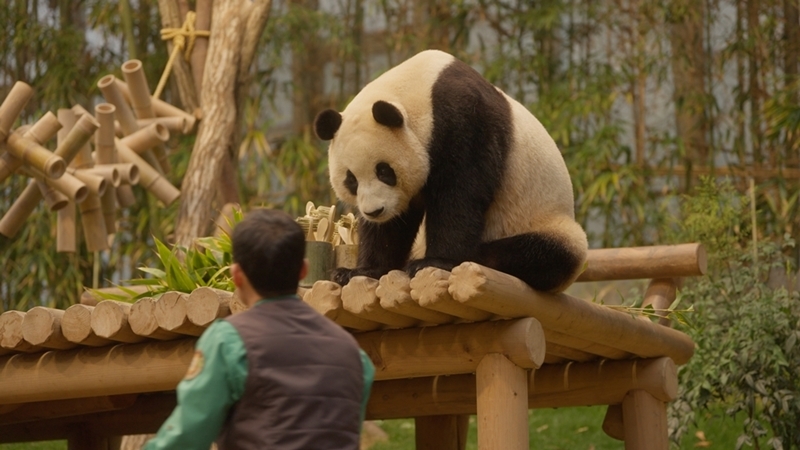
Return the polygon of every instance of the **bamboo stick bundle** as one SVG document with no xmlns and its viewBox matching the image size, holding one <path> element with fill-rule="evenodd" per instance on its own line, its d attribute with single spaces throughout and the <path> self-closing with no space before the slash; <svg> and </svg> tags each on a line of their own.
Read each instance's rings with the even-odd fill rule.
<svg viewBox="0 0 800 450">
<path fill-rule="evenodd" d="M 129 313 L 128 320 L 134 333 L 146 337 L 159 340 L 168 340 L 175 339 L 183 335 L 169 331 L 158 325 L 155 315 L 156 305 L 156 301 L 151 297 L 145 297 L 138 300 L 132 305 Z"/>
<path fill-rule="evenodd" d="M 33 345 L 48 349 L 63 350 L 75 347 L 76 345 L 65 338 L 62 331 L 61 322 L 65 311 L 62 310 L 38 306 L 29 310 L 25 315 L 22 326 L 23 336 L 25 340 Z"/>
<path fill-rule="evenodd" d="M 22 325 L 26 313 L 19 311 L 11 310 L 0 314 L 0 349 L 4 349 L 8 352 L 21 352 L 28 353 L 39 352 L 43 350 L 42 348 L 31 344 L 24 339 Z"/>
<path fill-rule="evenodd" d="M 344 309 L 351 312 L 357 316 L 397 328 L 404 328 L 413 326 L 417 324 L 418 320 L 405 316 L 390 312 L 381 307 L 380 300 L 375 292 L 380 281 L 371 278 L 360 276 L 352 278 L 348 284 L 342 288 L 341 298 Z"/>
<path fill-rule="evenodd" d="M 688 244 L 602 249 L 590 249 L 587 255 L 587 266 L 585 271 L 578 277 L 577 281 L 593 281 L 645 279 L 660 278 L 672 278 L 703 275 L 707 268 L 707 254 L 702 244 L 692 243 Z"/>
<path fill-rule="evenodd" d="M 410 282 L 411 296 L 421 307 L 456 317 L 465 321 L 476 322 L 492 319 L 492 314 L 467 306 L 455 301 L 448 292 L 450 273 L 434 267 L 426 267 L 418 272 Z"/>
<path fill-rule="evenodd" d="M 105 346 L 114 343 L 114 341 L 99 337 L 93 330 L 91 324 L 92 311 L 95 307 L 81 304 L 75 304 L 66 309 L 61 320 L 61 329 L 65 338 L 69 341 L 79 345 L 96 347 Z"/>
<path fill-rule="evenodd" d="M 230 304 L 234 296 L 234 293 L 208 287 L 199 287 L 192 291 L 187 298 L 187 317 L 191 323 L 204 328 L 208 327 L 214 320 L 228 316 L 231 314 Z"/>
<path fill-rule="evenodd" d="M 302 299 L 319 313 L 343 327 L 359 331 L 366 331 L 375 330 L 381 327 L 380 323 L 357 316 L 343 308 L 341 296 L 342 287 L 336 283 L 329 281 L 321 280 L 314 283 L 311 289 L 308 289 Z"/>
<path fill-rule="evenodd" d="M 176 188 L 155 169 L 131 149 L 125 145 L 118 139 L 116 139 L 116 146 L 120 159 L 125 162 L 135 164 L 139 170 L 141 181 L 141 185 L 155 196 L 165 205 L 169 205 L 175 201 L 180 195 L 180 191 Z"/>
<path fill-rule="evenodd" d="M 404 271 L 394 270 L 381 277 L 375 292 L 379 299 L 382 307 L 386 310 L 393 313 L 399 314 L 413 318 L 429 324 L 443 324 L 455 321 L 455 317 L 436 311 L 424 308 L 414 301 L 411 296 L 410 278 Z"/>
<path fill-rule="evenodd" d="M 542 364 L 545 353 L 545 342 L 541 326 L 535 318 L 515 319 L 466 324 L 455 324 L 424 328 L 411 328 L 389 331 L 376 331 L 353 334 L 360 346 L 376 364 L 375 380 L 473 373 L 484 356 L 493 353 L 503 354 L 521 368 L 537 368 Z"/>
<path fill-rule="evenodd" d="M 506 274 L 468 261 L 453 269 L 449 290 L 455 300 L 470 306 L 501 315 L 515 317 L 537 317 L 546 328 L 628 352 L 639 357 L 651 357 L 670 356 L 678 364 L 686 363 L 693 353 L 695 345 L 688 336 L 676 330 L 658 325 L 646 320 L 635 319 L 628 314 L 562 294 L 537 293 L 519 279 Z"/>
<path fill-rule="evenodd" d="M 33 95 L 33 91 L 30 86 L 23 82 L 17 81 L 9 92 L 6 97 L 0 105 L 0 142 L 5 140 L 9 136 L 11 127 L 21 112 L 24 107 Z"/>
<path fill-rule="evenodd" d="M 173 116 L 182 117 L 187 121 L 187 127 L 184 134 L 190 134 L 194 129 L 198 119 L 197 117 L 178 108 L 162 100 L 151 97 L 151 104 L 155 113 L 159 117 L 169 117 Z M 119 91 L 126 100 L 132 103 L 132 97 L 128 83 L 118 79 L 113 79 L 114 83 Z"/>
<path fill-rule="evenodd" d="M 144 72 L 141 61 L 133 59 L 125 62 L 122 66 L 122 73 L 128 85 L 130 96 L 130 100 L 137 118 L 145 119 L 155 117 L 155 113 L 153 107 L 151 93 Z M 151 149 L 157 160 L 162 173 L 166 174 L 171 170 L 169 161 L 165 149 L 163 145 L 155 145 Z"/>
<path fill-rule="evenodd" d="M 97 336 L 114 341 L 126 343 L 136 343 L 145 340 L 145 337 L 139 336 L 133 332 L 128 321 L 128 315 L 131 308 L 131 304 L 112 300 L 105 300 L 98 303 L 92 311 L 91 320 L 92 329 Z"/>
<path fill-rule="evenodd" d="M 193 336 L 200 336 L 205 329 L 192 323 L 187 316 L 188 307 L 187 302 L 188 294 L 174 291 L 163 293 L 155 303 L 156 307 L 154 312 L 158 325 L 165 330 L 181 334 Z"/>
<path fill-rule="evenodd" d="M 163 125 L 158 123 L 154 123 L 140 129 L 135 132 L 124 137 L 120 138 L 120 142 L 127 146 L 138 154 L 142 154 L 148 150 L 167 142 L 169 138 L 169 130 Z"/>
<path fill-rule="evenodd" d="M 114 140 L 114 116 L 116 107 L 109 103 L 102 103 L 95 106 L 95 115 L 100 126 L 95 136 L 95 153 L 96 163 L 102 166 L 109 167 L 117 162 L 116 146 Z M 105 192 L 101 198 L 101 206 L 107 234 L 116 233 L 117 197 L 116 189 L 119 185 L 119 181 Z"/>
</svg>

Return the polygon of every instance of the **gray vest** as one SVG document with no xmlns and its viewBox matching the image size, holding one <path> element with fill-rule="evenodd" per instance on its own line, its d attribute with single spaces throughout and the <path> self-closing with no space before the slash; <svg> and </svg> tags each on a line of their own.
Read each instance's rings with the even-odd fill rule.
<svg viewBox="0 0 800 450">
<path fill-rule="evenodd" d="M 363 372 L 358 346 L 354 338 L 338 325 L 319 314 L 298 298 L 262 303 L 245 312 L 226 318 L 241 334 L 247 354 L 249 370 L 242 398 L 231 410 L 218 441 L 221 450 L 244 449 L 287 450 L 358 450 L 359 444 L 361 403 L 363 395 Z"/>
</svg>

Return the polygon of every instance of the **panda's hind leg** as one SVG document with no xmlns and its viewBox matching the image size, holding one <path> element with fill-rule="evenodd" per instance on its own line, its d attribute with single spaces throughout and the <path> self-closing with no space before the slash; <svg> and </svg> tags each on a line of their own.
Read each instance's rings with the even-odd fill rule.
<svg viewBox="0 0 800 450">
<path fill-rule="evenodd" d="M 560 292 L 567 288 L 575 279 L 582 269 L 586 256 L 585 236 L 583 242 L 570 242 L 568 237 L 540 232 L 532 232 L 499 239 L 481 244 L 480 259 L 478 263 L 519 278 L 537 291 Z"/>
</svg>

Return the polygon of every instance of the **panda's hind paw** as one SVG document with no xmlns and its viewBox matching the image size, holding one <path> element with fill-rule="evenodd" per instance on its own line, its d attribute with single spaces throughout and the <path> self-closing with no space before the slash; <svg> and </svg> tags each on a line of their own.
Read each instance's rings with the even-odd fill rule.
<svg viewBox="0 0 800 450">
<path fill-rule="evenodd" d="M 408 262 L 406 266 L 406 271 L 410 277 L 415 276 L 417 272 L 426 267 L 436 267 L 450 272 L 458 263 L 451 260 L 439 258 L 424 258 L 422 259 L 415 259 Z"/>
</svg>

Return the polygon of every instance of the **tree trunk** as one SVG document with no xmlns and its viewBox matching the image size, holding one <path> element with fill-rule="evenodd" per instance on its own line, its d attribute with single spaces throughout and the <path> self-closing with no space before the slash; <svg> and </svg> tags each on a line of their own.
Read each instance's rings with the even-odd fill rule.
<svg viewBox="0 0 800 450">
<path fill-rule="evenodd" d="M 189 247 L 197 237 L 207 236 L 214 220 L 213 205 L 225 158 L 234 153 L 235 144 L 234 139 L 237 123 L 237 82 L 240 78 L 240 72 L 250 68 L 239 66 L 246 56 L 242 50 L 244 44 L 252 41 L 246 35 L 260 33 L 268 17 L 270 0 L 258 0 L 253 2 L 242 0 L 218 0 L 213 3 L 211 30 L 207 59 L 203 77 L 202 101 L 203 119 L 182 186 L 182 201 L 176 228 L 176 244 Z"/>
</svg>

